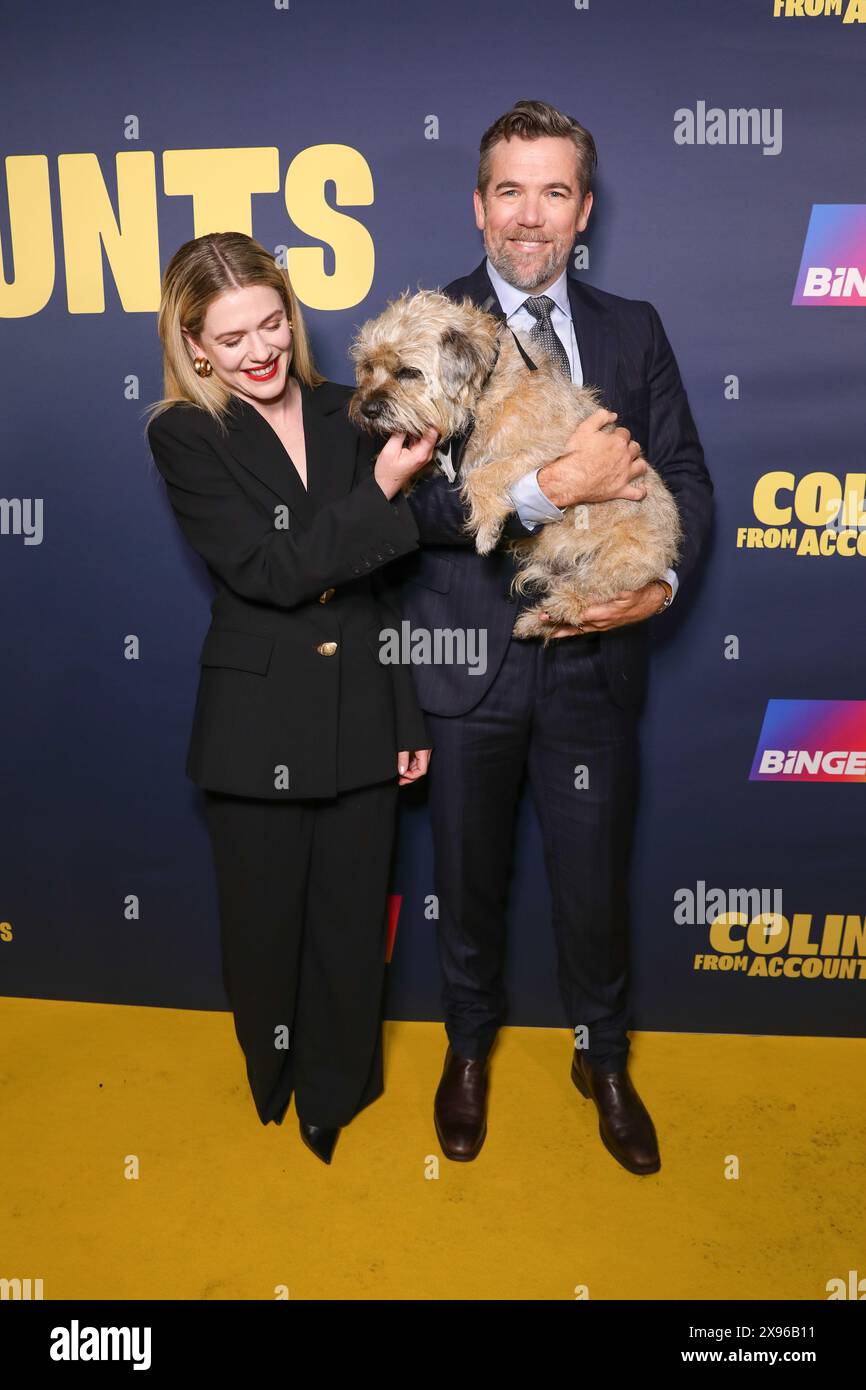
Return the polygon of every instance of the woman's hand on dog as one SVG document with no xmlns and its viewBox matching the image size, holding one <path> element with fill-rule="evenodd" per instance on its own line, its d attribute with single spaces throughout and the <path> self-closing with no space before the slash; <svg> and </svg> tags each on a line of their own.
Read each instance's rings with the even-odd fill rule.
<svg viewBox="0 0 866 1390">
<path fill-rule="evenodd" d="M 397 757 L 398 782 L 400 786 L 413 782 L 427 773 L 431 749 L 422 750 L 406 750 L 398 752 Z"/>
<path fill-rule="evenodd" d="M 643 500 L 647 491 L 645 486 L 636 481 L 647 469 L 646 461 L 640 458 L 641 446 L 633 440 L 625 427 L 612 427 L 617 416 L 615 412 L 599 409 L 580 423 L 572 433 L 564 453 L 540 469 L 536 478 L 546 497 L 560 508 L 621 498 L 628 500 Z"/>
<path fill-rule="evenodd" d="M 423 467 L 430 463 L 439 435 L 431 425 L 423 435 L 408 447 L 404 444 L 406 432 L 392 434 L 379 454 L 374 467 L 374 477 L 389 500 Z"/>
</svg>

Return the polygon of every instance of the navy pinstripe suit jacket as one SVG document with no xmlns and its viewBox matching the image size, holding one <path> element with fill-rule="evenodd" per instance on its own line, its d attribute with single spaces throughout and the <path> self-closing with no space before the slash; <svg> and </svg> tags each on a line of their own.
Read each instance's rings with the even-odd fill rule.
<svg viewBox="0 0 866 1390">
<path fill-rule="evenodd" d="M 650 303 L 609 294 L 568 276 L 568 292 L 585 382 L 600 387 L 603 401 L 642 445 L 647 459 L 661 475 L 680 509 L 684 539 L 676 570 L 681 590 L 693 571 L 710 525 L 713 506 L 713 487 L 677 364 L 657 311 Z M 442 474 L 420 483 L 408 496 L 419 530 L 422 549 L 391 567 L 393 579 L 400 581 L 402 610 L 414 629 L 487 629 L 487 670 L 474 674 L 471 665 L 445 664 L 412 666 L 422 709 L 445 716 L 464 714 L 480 700 L 497 674 L 510 639 L 517 608 L 508 593 L 516 567 L 504 544 L 508 538 L 530 535 L 514 513 L 508 520 L 500 546 L 489 556 L 479 556 L 461 527 L 466 515 L 456 487 Z M 622 706 L 642 703 L 646 689 L 649 641 L 647 621 L 614 628 L 599 635 L 611 697 Z M 483 262 L 470 275 L 453 281 L 442 291 L 457 302 L 468 294 L 474 303 L 504 317 Z"/>
</svg>

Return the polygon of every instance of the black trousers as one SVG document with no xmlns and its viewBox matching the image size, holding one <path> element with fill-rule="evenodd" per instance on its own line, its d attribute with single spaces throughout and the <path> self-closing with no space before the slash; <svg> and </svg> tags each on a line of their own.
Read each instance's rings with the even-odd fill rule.
<svg viewBox="0 0 866 1390">
<path fill-rule="evenodd" d="M 637 714 L 616 705 L 610 697 L 597 633 L 552 641 L 546 649 L 540 639 L 512 640 L 503 664 L 484 698 L 469 713 L 453 717 L 425 714 L 435 746 L 428 775 L 439 913 L 437 935 L 443 978 L 442 1004 L 451 1048 L 466 1058 L 486 1057 L 506 1010 L 503 976 L 506 912 L 516 803 L 523 773 L 526 769 L 543 836 L 558 962 L 558 982 L 570 1027 L 587 1027 L 584 1057 L 610 1071 L 625 1066 L 628 1053 L 628 873 L 638 785 Z"/>
<path fill-rule="evenodd" d="M 214 857 L 219 905 L 223 975 L 255 1105 L 262 1123 L 280 1122 L 294 1090 L 297 1113 L 307 1124 L 342 1127 L 383 1091 L 381 1020 L 387 934 L 387 892 L 398 788 L 395 780 L 344 792 L 329 800 L 269 801 L 206 791 L 205 811 Z"/>
</svg>

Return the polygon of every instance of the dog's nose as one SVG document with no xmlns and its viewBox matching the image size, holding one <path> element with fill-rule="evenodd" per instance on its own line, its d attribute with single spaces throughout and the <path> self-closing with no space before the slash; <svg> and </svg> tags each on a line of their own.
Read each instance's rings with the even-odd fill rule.
<svg viewBox="0 0 866 1390">
<path fill-rule="evenodd" d="M 362 414 L 369 419 L 375 419 L 381 414 L 382 408 L 382 402 L 374 399 L 365 402 L 361 408 Z"/>
</svg>

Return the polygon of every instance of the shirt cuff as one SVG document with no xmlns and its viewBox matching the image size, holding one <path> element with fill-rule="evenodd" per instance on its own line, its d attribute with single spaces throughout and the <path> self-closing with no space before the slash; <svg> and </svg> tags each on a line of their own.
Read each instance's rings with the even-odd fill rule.
<svg viewBox="0 0 866 1390">
<path fill-rule="evenodd" d="M 673 593 L 671 598 L 675 598 L 678 590 L 678 578 L 675 571 L 669 568 L 663 572 L 662 578 L 666 579 L 671 585 Z"/>
<path fill-rule="evenodd" d="M 527 529 L 534 530 L 538 524 L 542 524 L 548 521 L 562 519 L 565 513 L 547 498 L 537 480 L 538 468 L 522 477 L 510 488 L 509 493 L 520 521 Z"/>
</svg>

